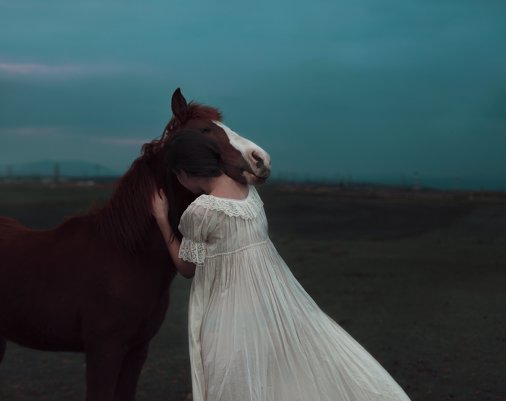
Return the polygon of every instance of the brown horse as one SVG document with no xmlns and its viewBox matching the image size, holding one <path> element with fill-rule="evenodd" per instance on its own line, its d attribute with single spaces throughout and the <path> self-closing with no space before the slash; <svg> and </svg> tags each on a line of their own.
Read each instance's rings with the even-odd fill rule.
<svg viewBox="0 0 506 401">
<path fill-rule="evenodd" d="M 221 116 L 217 109 L 192 102 L 188 104 L 178 88 L 172 96 L 172 116 L 161 137 L 143 145 L 141 154 L 118 182 L 111 199 L 102 207 L 93 209 L 87 213 L 71 216 L 53 230 L 33 230 L 10 218 L 0 216 L 0 363 L 4 355 L 7 340 L 39 350 L 84 352 L 86 361 L 87 401 L 133 401 L 139 375 L 147 355 L 149 342 L 159 329 L 169 304 L 169 287 L 176 271 L 158 227 L 151 213 L 151 197 L 156 187 L 177 195 L 173 198 L 174 210 L 180 210 L 172 223 L 178 236 L 177 225 L 181 212 L 196 196 L 184 188 L 166 169 L 166 144 L 171 135 L 186 129 L 198 130 L 217 142 L 224 163 L 223 170 L 234 179 L 256 185 L 265 181 L 270 172 L 270 157 L 263 149 L 237 134 L 220 122 Z"/>
</svg>

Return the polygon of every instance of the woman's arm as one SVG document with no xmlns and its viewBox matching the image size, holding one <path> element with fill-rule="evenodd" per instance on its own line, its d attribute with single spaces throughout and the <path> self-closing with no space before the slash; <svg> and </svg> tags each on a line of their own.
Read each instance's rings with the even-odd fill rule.
<svg viewBox="0 0 506 401">
<path fill-rule="evenodd" d="M 161 231 L 170 254 L 176 268 L 184 277 L 189 278 L 194 277 L 196 266 L 192 263 L 179 258 L 180 241 L 177 238 L 173 233 L 172 229 L 169 223 L 169 204 L 163 190 L 157 190 L 153 193 L 152 202 L 152 213 Z"/>
<path fill-rule="evenodd" d="M 192 263 L 179 258 L 179 254 L 180 242 L 174 234 L 170 225 L 168 219 L 160 218 L 156 218 L 156 220 L 164 238 L 170 254 L 178 271 L 186 278 L 192 278 L 195 273 L 196 265 Z"/>
</svg>

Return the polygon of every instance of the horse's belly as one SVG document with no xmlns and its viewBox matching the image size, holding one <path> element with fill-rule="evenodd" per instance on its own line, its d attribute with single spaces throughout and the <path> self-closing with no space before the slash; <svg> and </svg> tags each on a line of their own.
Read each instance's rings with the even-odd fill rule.
<svg viewBox="0 0 506 401">
<path fill-rule="evenodd" d="M 36 349 L 52 351 L 81 351 L 83 347 L 81 335 L 78 325 L 68 324 L 63 325 L 59 322 L 51 321 L 40 317 L 28 319 L 12 315 L 6 320 L 0 314 L 0 337 L 23 346 Z"/>
<path fill-rule="evenodd" d="M 83 352 L 84 348 L 81 341 L 69 341 L 69 339 L 64 339 L 64 340 L 45 337 L 39 337 L 39 338 L 24 336 L 16 336 L 12 338 L 7 337 L 6 340 L 17 344 L 21 346 L 38 350 L 51 351 L 74 352 Z"/>
</svg>

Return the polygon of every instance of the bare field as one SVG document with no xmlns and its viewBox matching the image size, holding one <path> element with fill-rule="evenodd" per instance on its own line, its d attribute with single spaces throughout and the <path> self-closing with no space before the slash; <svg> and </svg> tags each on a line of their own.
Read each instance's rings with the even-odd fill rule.
<svg viewBox="0 0 506 401">
<path fill-rule="evenodd" d="M 267 184 L 258 188 L 269 220 L 269 235 L 294 274 L 323 310 L 339 323 L 385 367 L 406 391 L 413 401 L 447 400 L 470 401 L 506 401 L 506 391 L 506 202 L 504 198 L 468 196 L 410 196 L 399 193 L 361 191 L 338 191 Z M 19 347 L 9 342 L 5 359 L 0 366 L 0 401 L 84 401 L 84 359 L 82 354 L 40 352 Z M 171 305 L 162 328 L 151 344 L 150 353 L 141 377 L 137 400 L 142 401 L 181 401 L 191 399 L 187 336 L 187 302 L 191 281 L 178 276 L 171 288 Z M 101 205 L 112 193 L 111 185 L 73 187 L 69 186 L 3 185 L 0 189 L 0 214 L 17 218 L 30 227 L 42 229 L 57 226 L 66 216 L 86 211 L 94 201 Z"/>
</svg>

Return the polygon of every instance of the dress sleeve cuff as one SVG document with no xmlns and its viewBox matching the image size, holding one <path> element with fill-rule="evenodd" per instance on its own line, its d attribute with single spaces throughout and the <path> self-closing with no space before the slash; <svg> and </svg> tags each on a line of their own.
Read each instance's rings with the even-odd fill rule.
<svg viewBox="0 0 506 401">
<path fill-rule="evenodd" d="M 182 239 L 179 250 L 179 258 L 194 263 L 203 263 L 205 258 L 206 252 L 206 242 L 198 242 L 190 239 L 186 237 L 182 237 Z"/>
</svg>

